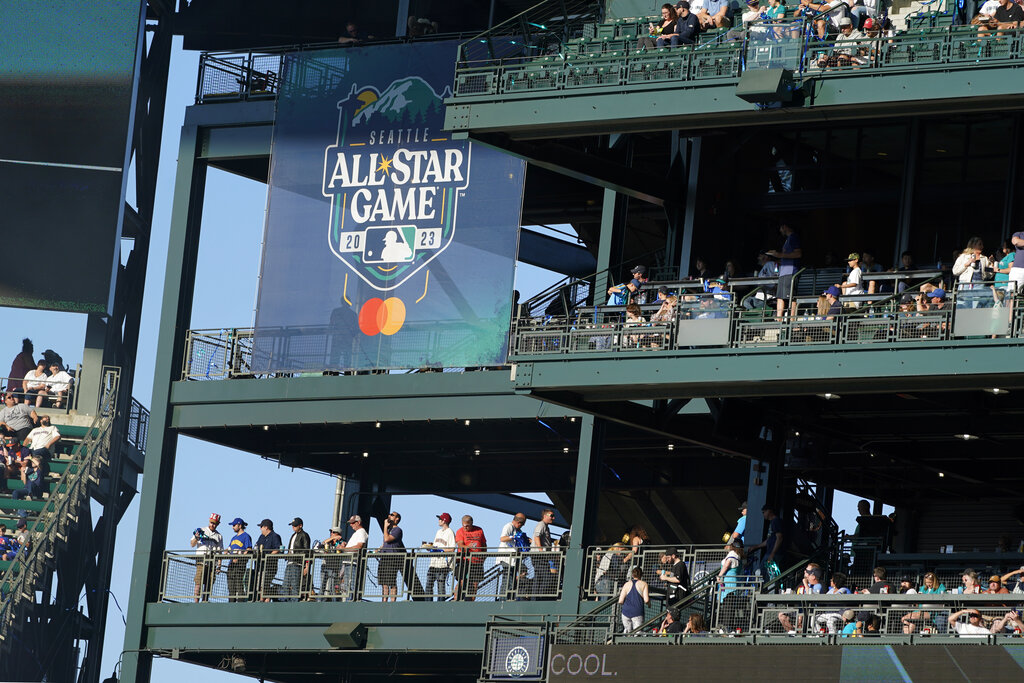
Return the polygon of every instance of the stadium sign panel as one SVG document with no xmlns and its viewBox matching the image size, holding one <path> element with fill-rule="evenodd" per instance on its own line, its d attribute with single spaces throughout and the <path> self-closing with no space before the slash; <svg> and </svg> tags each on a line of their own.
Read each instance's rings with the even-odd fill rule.
<svg viewBox="0 0 1024 683">
<path fill-rule="evenodd" d="M 463 140 L 453 140 L 443 131 L 444 99 L 449 96 L 456 54 L 455 43 L 432 43 L 397 50 L 384 46 L 299 53 L 286 57 L 275 127 L 267 218 L 252 363 L 254 372 L 346 370 L 494 365 L 505 363 L 525 162 Z"/>
</svg>

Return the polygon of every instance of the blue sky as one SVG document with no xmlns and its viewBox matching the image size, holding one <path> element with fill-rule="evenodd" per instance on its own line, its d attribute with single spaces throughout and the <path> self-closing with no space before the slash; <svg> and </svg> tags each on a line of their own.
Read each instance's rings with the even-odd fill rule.
<svg viewBox="0 0 1024 683">
<path fill-rule="evenodd" d="M 275 462 L 189 438 L 179 441 L 167 549 L 185 549 L 192 529 L 204 524 L 212 511 L 228 520 L 240 515 L 253 525 L 265 516 L 274 520 L 279 530 L 287 531 L 287 522 L 295 515 L 303 517 L 312 536 L 318 539 L 328 527 L 333 509 L 334 480 L 324 475 L 279 467 Z M 192 329 L 251 326 L 256 293 L 266 200 L 266 186 L 212 169 L 208 176 Z M 134 391 L 134 395 L 147 407 L 152 403 L 153 373 L 179 136 L 185 108 L 193 102 L 199 54 L 180 50 L 180 39 L 175 39 L 167 102 L 157 198 Z M 86 317 L 78 315 L 0 308 L 0 322 L 9 335 L 0 340 L 0 359 L 12 358 L 19 352 L 22 336 L 32 337 L 37 353 L 52 347 L 72 366 L 81 361 Z M 111 591 L 119 606 L 111 601 L 103 660 L 104 677 L 112 671 L 122 652 L 124 633 L 122 610 L 126 610 L 139 507 L 137 495 L 119 526 Z M 454 518 L 471 513 L 491 538 L 507 520 L 506 516 L 429 496 L 405 496 L 396 498 L 392 507 L 402 513 L 406 538 L 416 541 L 433 538 L 437 514 L 447 510 Z M 158 658 L 152 680 L 169 683 L 187 677 L 193 683 L 228 680 L 229 674 Z M 520 264 L 516 281 L 524 299 L 558 279 L 554 274 Z M 856 501 L 850 496 L 836 496 L 839 526 L 852 530 L 852 510 Z M 380 529 L 372 529 L 371 543 L 380 542 Z"/>
</svg>

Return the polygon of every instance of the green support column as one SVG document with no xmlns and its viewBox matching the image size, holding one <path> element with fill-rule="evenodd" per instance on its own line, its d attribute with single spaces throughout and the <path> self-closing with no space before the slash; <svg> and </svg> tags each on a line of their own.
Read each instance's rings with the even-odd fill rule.
<svg viewBox="0 0 1024 683">
<path fill-rule="evenodd" d="M 88 315 L 82 365 L 82 371 L 78 381 L 76 404 L 78 413 L 86 415 L 97 415 L 102 391 L 103 366 L 110 363 L 110 353 L 106 351 L 108 331 L 107 321 L 103 316 L 95 315 Z"/>
<path fill-rule="evenodd" d="M 145 476 L 140 501 L 139 519 L 147 522 L 138 526 L 131 582 L 121 679 L 126 682 L 149 681 L 153 655 L 138 651 L 146 646 L 145 615 L 146 605 L 157 600 L 167 531 L 178 433 L 168 428 L 171 423 L 170 395 L 171 383 L 181 376 L 185 336 L 191 314 L 206 170 L 205 162 L 197 162 L 199 135 L 196 126 L 185 126 L 182 131 L 173 206 L 161 318 L 160 322 L 150 425 L 151 438 L 144 465 Z"/>
<path fill-rule="evenodd" d="M 581 590 L 586 580 L 586 548 L 595 542 L 595 537 L 601 480 L 602 456 L 607 421 L 587 414 L 582 419 L 576 474 L 571 525 L 572 534 L 570 547 L 566 552 L 563 586 L 563 601 L 574 601 L 577 611 L 582 604 Z"/>
</svg>

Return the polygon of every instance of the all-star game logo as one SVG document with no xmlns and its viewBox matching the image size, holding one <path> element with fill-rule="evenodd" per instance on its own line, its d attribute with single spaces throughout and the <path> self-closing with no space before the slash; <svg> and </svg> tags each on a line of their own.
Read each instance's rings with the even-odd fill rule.
<svg viewBox="0 0 1024 683">
<path fill-rule="evenodd" d="M 339 102 L 339 124 L 336 142 L 325 149 L 322 193 L 332 201 L 327 234 L 329 249 L 362 281 L 388 298 L 371 297 L 359 308 L 359 326 L 364 335 L 395 334 L 405 321 L 406 303 L 393 292 L 423 270 L 423 290 L 415 302 L 423 300 L 429 287 L 429 264 L 449 247 L 455 234 L 459 195 L 468 186 L 470 173 L 470 147 L 467 141 L 454 142 L 430 124 L 441 121 L 444 99 L 450 92 L 437 93 L 424 79 L 414 76 L 395 80 L 383 89 L 353 86 L 347 98 Z M 347 274 L 342 298 L 350 305 Z"/>
</svg>

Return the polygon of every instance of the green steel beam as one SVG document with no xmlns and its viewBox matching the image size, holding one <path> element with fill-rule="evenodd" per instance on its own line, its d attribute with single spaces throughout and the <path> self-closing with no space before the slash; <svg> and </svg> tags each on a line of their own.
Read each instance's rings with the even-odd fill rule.
<svg viewBox="0 0 1024 683">
<path fill-rule="evenodd" d="M 210 160 L 242 158 L 266 157 L 270 156 L 273 125 L 240 125 L 229 127 L 207 128 L 202 130 L 201 146 L 199 152 L 199 157 Z"/>
<path fill-rule="evenodd" d="M 471 131 L 473 135 L 500 133 L 516 139 L 666 130 L 700 131 L 705 129 L 773 124 L 820 123 L 875 117 L 1013 110 L 1024 107 L 1020 67 L 982 67 L 974 69 L 955 69 L 931 72 L 876 72 L 848 76 L 808 79 L 805 86 L 809 93 L 802 106 L 760 109 L 736 96 L 736 78 L 698 82 L 658 83 L 644 86 L 592 88 L 506 95 L 498 102 L 493 96 L 461 97 L 449 100 L 446 112 L 445 130 Z"/>
<path fill-rule="evenodd" d="M 533 394 L 542 399 L 553 392 L 574 393 L 591 402 L 641 398 L 801 395 L 829 392 L 845 393 L 960 390 L 990 386 L 1024 389 L 1024 374 L 1008 374 L 1007 369 L 1015 367 L 1023 346 L 1019 340 L 968 340 L 940 347 L 888 348 L 797 349 L 784 347 L 771 349 L 720 349 L 677 354 L 669 358 L 646 355 L 641 358 L 623 356 L 596 358 L 594 353 L 583 358 L 517 364 L 516 391 Z"/>
<path fill-rule="evenodd" d="M 170 392 L 172 379 L 181 376 L 181 363 L 184 356 L 184 335 L 179 332 L 186 328 L 191 313 L 206 174 L 206 164 L 197 160 L 200 133 L 196 127 L 185 125 L 181 134 L 168 249 L 165 281 L 154 375 L 154 389 L 149 427 L 151 436 L 145 459 L 146 479 L 140 502 L 139 518 L 129 597 L 121 680 L 130 682 L 150 680 L 152 656 L 140 651 L 147 639 L 144 620 L 146 604 L 155 599 L 159 585 L 172 488 L 177 434 L 169 428 L 171 415 Z"/>
</svg>

